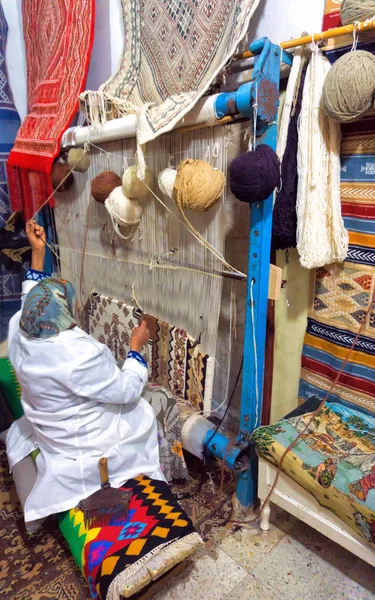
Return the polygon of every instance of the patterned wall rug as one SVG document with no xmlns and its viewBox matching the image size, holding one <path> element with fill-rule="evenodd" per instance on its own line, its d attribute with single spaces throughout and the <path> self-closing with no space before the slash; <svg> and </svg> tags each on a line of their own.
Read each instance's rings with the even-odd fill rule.
<svg viewBox="0 0 375 600">
<path fill-rule="evenodd" d="M 53 162 L 60 151 L 60 140 L 63 133 L 70 123 L 78 107 L 78 95 L 82 91 L 88 70 L 94 31 L 94 0 L 39 0 L 23 0 L 22 6 L 27 67 L 27 82 L 29 111 L 20 128 L 8 162 L 8 172 L 13 211 L 24 211 L 26 219 L 30 219 L 36 212 L 52 191 L 51 172 Z"/>
<path fill-rule="evenodd" d="M 299 396 L 302 400 L 314 396 L 323 398 L 337 374 L 366 315 L 375 284 L 375 119 L 371 117 L 344 126 L 341 150 L 341 189 L 342 209 L 345 225 L 349 232 L 349 250 L 345 263 L 327 266 L 316 270 L 315 299 L 309 317 L 302 359 L 302 370 Z M 375 305 L 335 390 L 331 395 L 332 400 L 347 403 L 375 414 Z"/>
<path fill-rule="evenodd" d="M 138 139 L 142 144 L 171 129 L 207 90 L 220 71 L 224 68 L 248 30 L 250 20 L 261 0 L 201 0 L 189 0 L 185 2 L 178 0 L 122 0 L 122 8 L 125 38 L 125 44 L 119 69 L 100 89 L 107 101 L 108 112 L 101 115 L 101 119 L 117 117 L 127 112 L 135 112 L 134 107 L 149 104 L 153 105 L 138 118 Z M 89 92 L 82 95 L 82 103 L 89 117 L 100 113 L 101 104 L 95 94 Z"/>
</svg>

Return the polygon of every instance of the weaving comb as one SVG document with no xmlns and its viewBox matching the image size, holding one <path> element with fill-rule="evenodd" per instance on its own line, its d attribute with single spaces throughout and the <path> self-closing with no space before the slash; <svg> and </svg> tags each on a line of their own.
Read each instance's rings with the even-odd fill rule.
<svg viewBox="0 0 375 600">
<path fill-rule="evenodd" d="M 107 459 L 103 456 L 99 461 L 99 467 L 101 483 L 101 488 L 85 499 L 78 504 L 77 509 L 83 511 L 85 528 L 89 528 L 93 522 L 99 527 L 103 527 L 107 525 L 112 517 L 117 514 L 123 514 L 127 519 L 128 511 L 128 503 L 133 494 L 132 489 L 120 489 L 112 488 L 109 482 L 108 467 Z"/>
</svg>

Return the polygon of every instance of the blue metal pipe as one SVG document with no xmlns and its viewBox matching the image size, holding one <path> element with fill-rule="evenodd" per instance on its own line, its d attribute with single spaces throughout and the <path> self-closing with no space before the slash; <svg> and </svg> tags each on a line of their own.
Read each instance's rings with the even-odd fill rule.
<svg viewBox="0 0 375 600">
<path fill-rule="evenodd" d="M 204 438 L 204 445 L 207 451 L 220 460 L 223 460 L 229 468 L 239 473 L 247 464 L 247 460 L 248 448 L 235 445 L 229 439 L 219 432 L 213 433 L 212 431 L 208 431 Z"/>
</svg>

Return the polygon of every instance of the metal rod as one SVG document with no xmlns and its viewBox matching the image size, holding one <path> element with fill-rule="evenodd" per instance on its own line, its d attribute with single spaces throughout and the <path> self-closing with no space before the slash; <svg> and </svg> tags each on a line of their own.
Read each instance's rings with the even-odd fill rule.
<svg viewBox="0 0 375 600">
<path fill-rule="evenodd" d="M 355 31 L 363 31 L 370 30 L 375 28 L 375 17 L 373 19 L 366 21 L 331 29 L 327 31 L 313 34 L 280 43 L 280 46 L 285 50 L 298 47 L 303 45 L 307 45 L 316 42 L 351 34 Z M 254 54 L 249 51 L 245 51 L 245 52 L 235 55 L 233 60 L 240 60 L 252 57 Z"/>
</svg>

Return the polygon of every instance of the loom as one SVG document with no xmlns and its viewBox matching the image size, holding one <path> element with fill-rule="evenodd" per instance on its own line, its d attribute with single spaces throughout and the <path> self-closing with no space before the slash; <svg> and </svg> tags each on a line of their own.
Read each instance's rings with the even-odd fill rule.
<svg viewBox="0 0 375 600">
<path fill-rule="evenodd" d="M 268 293 L 273 195 L 264 202 L 251 206 L 251 224 L 249 241 L 244 358 L 239 432 L 235 444 L 220 432 L 214 433 L 214 425 L 203 416 L 193 415 L 184 425 L 182 435 L 184 448 L 202 459 L 204 448 L 216 457 L 225 461 L 228 467 L 238 472 L 237 498 L 242 507 L 249 508 L 254 502 L 256 495 L 256 480 L 253 475 L 250 459 L 251 434 L 260 423 L 262 403 Z M 194 131 L 206 126 L 238 122 L 253 117 L 253 105 L 257 104 L 257 115 L 256 130 L 260 143 L 266 143 L 276 150 L 277 130 L 277 114 L 281 65 L 291 65 L 293 59 L 285 50 L 354 32 L 354 26 L 350 25 L 275 45 L 265 38 L 253 42 L 248 51 L 234 57 L 234 61 L 255 57 L 252 80 L 240 86 L 237 91 L 218 94 L 201 99 L 190 113 L 180 121 L 176 128 L 180 132 Z M 62 147 L 80 146 L 86 142 L 107 142 L 135 137 L 136 131 L 136 117 L 131 115 L 99 126 L 74 127 L 67 130 L 62 139 Z M 355 26 L 359 30 L 372 29 L 375 25 L 366 22 Z M 225 277 L 239 278 L 239 274 L 226 272 Z"/>
<path fill-rule="evenodd" d="M 201 458 L 204 445 L 207 452 L 225 461 L 228 467 L 238 472 L 237 498 L 245 509 L 254 503 L 256 491 L 250 461 L 250 437 L 255 428 L 260 425 L 262 401 L 268 296 L 269 285 L 273 194 L 265 202 L 251 205 L 251 222 L 249 242 L 244 359 L 239 433 L 234 443 L 219 431 L 215 432 L 213 425 L 206 418 L 194 415 L 184 424 L 182 436 L 184 448 Z M 276 150 L 280 74 L 281 64 L 291 65 L 293 57 L 265 37 L 250 44 L 250 53 L 255 57 L 252 81 L 242 85 L 237 91 L 218 94 L 199 101 L 194 110 L 177 125 L 183 132 L 196 127 L 199 122 L 208 125 L 221 122 L 253 118 L 253 107 L 257 106 L 256 134 L 260 143 L 265 143 Z M 136 130 L 136 120 L 134 116 L 129 116 L 97 126 L 71 128 L 64 133 L 62 146 L 80 146 L 86 142 L 106 142 L 134 137 Z"/>
</svg>

